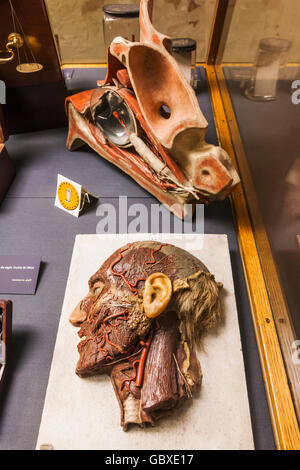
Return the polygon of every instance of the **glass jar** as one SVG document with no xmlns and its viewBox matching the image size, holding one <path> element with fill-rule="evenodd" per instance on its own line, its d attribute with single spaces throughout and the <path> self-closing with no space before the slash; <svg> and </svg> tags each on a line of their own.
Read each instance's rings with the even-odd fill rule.
<svg viewBox="0 0 300 470">
<path fill-rule="evenodd" d="M 196 58 L 196 40 L 189 38 L 173 38 L 172 41 L 172 55 L 178 64 L 185 77 L 192 87 L 196 87 L 197 83 Z"/>
<path fill-rule="evenodd" d="M 132 42 L 138 42 L 140 34 L 139 17 L 139 5 L 127 4 L 112 4 L 103 6 L 103 29 L 105 48 L 108 48 L 115 37 L 120 36 Z"/>
<path fill-rule="evenodd" d="M 265 38 L 260 41 L 256 61 L 254 68 L 250 86 L 246 90 L 245 94 L 249 99 L 259 101 L 268 101 L 276 99 L 277 85 L 280 67 L 283 67 L 286 63 L 287 53 L 291 46 L 291 41 L 279 38 Z"/>
</svg>

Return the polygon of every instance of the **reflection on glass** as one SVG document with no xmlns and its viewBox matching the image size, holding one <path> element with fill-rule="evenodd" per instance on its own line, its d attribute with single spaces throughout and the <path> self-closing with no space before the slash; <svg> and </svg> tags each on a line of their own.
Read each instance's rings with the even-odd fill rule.
<svg viewBox="0 0 300 470">
<path fill-rule="evenodd" d="M 103 6 L 103 29 L 105 48 L 108 48 L 115 37 L 120 36 L 130 41 L 135 42 L 139 42 L 139 32 L 140 28 L 139 23 L 139 6 L 130 4 L 112 4 Z"/>
<path fill-rule="evenodd" d="M 291 46 L 291 41 L 279 38 L 265 38 L 260 41 L 251 86 L 246 91 L 246 96 L 250 99 L 260 101 L 268 101 L 276 99 L 277 85 L 280 67 L 285 65 L 287 53 Z"/>
<path fill-rule="evenodd" d="M 173 38 L 172 41 L 172 55 L 178 64 L 183 74 L 192 87 L 196 87 L 197 83 L 196 64 L 196 48 L 197 44 L 196 41 L 190 38 Z"/>
</svg>

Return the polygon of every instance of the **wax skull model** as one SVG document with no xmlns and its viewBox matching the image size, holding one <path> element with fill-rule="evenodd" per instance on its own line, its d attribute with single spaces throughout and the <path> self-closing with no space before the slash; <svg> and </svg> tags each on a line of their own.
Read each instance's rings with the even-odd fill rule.
<svg viewBox="0 0 300 470">
<path fill-rule="evenodd" d="M 130 42 L 120 37 L 115 38 L 108 50 L 108 70 L 104 82 L 98 82 L 99 88 L 80 93 L 68 98 L 66 104 L 69 120 L 68 149 L 73 150 L 86 143 L 102 156 L 123 170 L 142 186 L 157 198 L 179 217 L 183 217 L 189 212 L 185 205 L 200 202 L 208 203 L 216 199 L 224 199 L 240 180 L 230 158 L 223 149 L 205 142 L 205 134 L 208 124 L 200 109 L 196 96 L 170 52 L 170 39 L 162 35 L 154 29 L 151 22 L 152 2 L 148 0 L 140 0 L 140 42 Z"/>
<path fill-rule="evenodd" d="M 195 350 L 198 339 L 204 329 L 214 326 L 220 316 L 219 292 L 222 286 L 215 281 L 214 277 L 198 259 L 184 250 L 172 245 L 151 241 L 130 243 L 112 254 L 89 280 L 89 293 L 75 308 L 69 319 L 74 326 L 81 326 L 78 333 L 81 340 L 78 345 L 79 358 L 75 372 L 82 378 L 98 374 L 109 374 L 120 405 L 121 415 L 121 425 L 125 431 L 131 422 L 143 426 L 147 423 L 154 424 L 157 419 L 171 412 L 185 401 L 191 398 L 196 388 L 200 386 L 202 377 L 200 365 Z"/>
</svg>

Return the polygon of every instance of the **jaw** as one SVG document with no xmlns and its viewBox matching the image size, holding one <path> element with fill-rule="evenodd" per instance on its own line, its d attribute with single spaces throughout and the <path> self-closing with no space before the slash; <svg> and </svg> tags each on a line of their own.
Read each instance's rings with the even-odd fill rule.
<svg viewBox="0 0 300 470">
<path fill-rule="evenodd" d="M 80 357 L 76 369 L 76 374 L 82 377 L 92 376 L 98 374 L 109 373 L 112 365 L 117 361 L 133 353 L 139 338 L 136 332 L 132 331 L 128 325 L 127 318 L 120 316 L 115 319 L 111 322 L 102 322 L 99 326 L 96 335 L 90 330 L 88 334 L 85 330 L 85 334 L 78 345 L 78 350 Z"/>
</svg>

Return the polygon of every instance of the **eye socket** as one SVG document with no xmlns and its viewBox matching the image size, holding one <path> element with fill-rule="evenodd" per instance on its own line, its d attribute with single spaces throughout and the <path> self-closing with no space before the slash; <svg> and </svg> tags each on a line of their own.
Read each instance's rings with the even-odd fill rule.
<svg viewBox="0 0 300 470">
<path fill-rule="evenodd" d="M 91 294 L 92 295 L 99 295 L 102 291 L 104 287 L 104 283 L 100 281 L 99 281 L 95 283 L 92 289 Z"/>
<path fill-rule="evenodd" d="M 171 115 L 171 111 L 169 107 L 167 106 L 169 105 L 163 104 L 160 107 L 159 112 L 162 118 L 163 117 L 165 119 L 169 119 Z"/>
</svg>

